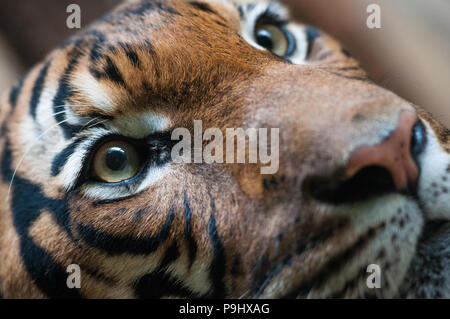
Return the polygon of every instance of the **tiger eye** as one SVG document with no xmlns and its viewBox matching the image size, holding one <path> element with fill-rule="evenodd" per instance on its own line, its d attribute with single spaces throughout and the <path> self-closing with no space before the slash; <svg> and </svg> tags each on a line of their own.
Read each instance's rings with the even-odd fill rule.
<svg viewBox="0 0 450 319">
<path fill-rule="evenodd" d="M 107 183 L 117 183 L 134 177 L 138 171 L 140 164 L 140 160 L 139 155 L 135 148 L 132 144 L 122 141 L 110 141 L 101 146 L 97 151 L 94 157 L 94 170 L 97 177 Z"/>
<path fill-rule="evenodd" d="M 262 24 L 264 25 L 257 26 L 255 32 L 255 37 L 258 44 L 263 47 L 277 55 L 281 57 L 285 56 L 289 49 L 289 41 L 288 37 L 284 31 L 279 27 L 274 25 L 266 24 Z"/>
</svg>

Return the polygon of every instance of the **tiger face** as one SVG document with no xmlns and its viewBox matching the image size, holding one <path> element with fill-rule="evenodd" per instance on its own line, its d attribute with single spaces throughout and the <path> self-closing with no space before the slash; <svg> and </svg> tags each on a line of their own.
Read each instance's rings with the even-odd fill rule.
<svg viewBox="0 0 450 319">
<path fill-rule="evenodd" d="M 356 61 L 339 44 L 324 33 L 290 20 L 288 10 L 276 2 L 261 0 L 129 0 L 51 53 L 43 62 L 34 68 L 5 95 L 0 109 L 1 199 L 5 201 L 0 208 L 0 290 L 3 297 L 62 298 L 258 297 L 262 298 L 450 297 L 450 267 L 450 150 L 449 131 L 424 111 L 371 82 Z M 195 120 L 202 120 L 203 130 L 210 128 L 279 128 L 279 168 L 274 174 L 261 174 L 262 163 L 174 163 L 171 153 L 174 143 L 171 134 L 178 127 L 193 132 Z M 81 272 L 81 287 L 72 289 L 67 286 L 67 266 L 77 264 Z M 373 289 L 367 285 L 368 265 L 377 265 L 381 271 L 381 287 Z"/>
</svg>

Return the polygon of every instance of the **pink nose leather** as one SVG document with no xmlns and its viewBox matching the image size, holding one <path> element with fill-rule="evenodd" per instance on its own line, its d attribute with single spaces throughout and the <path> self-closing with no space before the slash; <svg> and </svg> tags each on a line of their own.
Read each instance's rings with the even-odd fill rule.
<svg viewBox="0 0 450 319">
<path fill-rule="evenodd" d="M 379 166 L 385 168 L 391 175 L 396 189 L 400 191 L 411 190 L 415 187 L 419 176 L 419 171 L 410 153 L 412 129 L 419 119 L 414 113 L 407 111 L 403 111 L 400 116 L 397 128 L 384 141 L 379 144 L 371 146 L 362 146 L 356 149 L 350 156 L 346 169 L 346 175 L 350 178 L 366 167 L 375 166 Z"/>
</svg>

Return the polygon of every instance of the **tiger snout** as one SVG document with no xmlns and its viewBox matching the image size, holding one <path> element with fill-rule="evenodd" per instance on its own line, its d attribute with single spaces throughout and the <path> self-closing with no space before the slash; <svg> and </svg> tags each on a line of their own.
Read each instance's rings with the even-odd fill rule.
<svg viewBox="0 0 450 319">
<path fill-rule="evenodd" d="M 304 297 L 308 295 L 315 297 L 335 296 L 358 297 L 364 290 L 367 296 L 374 293 L 365 285 L 366 269 L 371 264 L 381 265 L 390 277 L 394 273 L 402 278 L 413 255 L 413 248 L 423 222 L 418 204 L 408 199 L 417 196 L 421 167 L 419 159 L 427 146 L 427 130 L 413 107 L 396 95 L 366 80 L 342 79 L 323 71 L 301 66 L 284 70 L 271 70 L 250 89 L 251 94 L 247 97 L 249 113 L 248 118 L 249 125 L 280 128 L 280 157 L 279 171 L 272 176 L 265 176 L 254 179 L 252 188 L 249 181 L 255 174 L 243 169 L 235 176 L 249 197 L 262 199 L 268 207 L 269 215 L 276 215 L 281 220 L 290 220 L 289 227 L 282 228 L 283 237 L 290 238 L 290 247 L 281 245 L 271 269 L 279 269 L 279 274 L 260 291 L 262 297 Z M 384 296 L 394 296 L 398 283 L 389 282 L 392 286 L 383 291 Z M 342 282 L 353 281 L 354 288 L 342 287 Z M 353 265 L 347 268 L 335 266 L 341 262 Z M 265 186 L 261 191 L 257 186 L 260 178 Z M 305 282 L 303 272 L 312 267 Z M 282 115 L 275 118 L 270 115 L 276 110 Z M 405 219 L 414 221 L 406 224 Z"/>
<path fill-rule="evenodd" d="M 400 98 L 368 81 L 344 80 L 323 72 L 301 67 L 295 72 L 286 71 L 277 79 L 277 71 L 256 83 L 259 88 L 251 88 L 252 95 L 248 97 L 250 113 L 247 120 L 254 126 L 266 126 L 280 128 L 280 171 L 277 175 L 290 175 L 302 183 L 300 187 L 303 192 L 317 200 L 332 203 L 339 203 L 365 200 L 370 197 L 393 192 L 412 194 L 416 193 L 420 170 L 418 158 L 424 150 L 426 143 L 426 130 L 413 107 Z M 338 97 L 330 92 L 336 85 L 341 86 L 338 94 L 352 97 L 345 100 Z M 279 118 L 272 118 L 271 113 L 280 109 L 283 115 Z M 261 106 L 250 101 L 264 101 Z M 260 122 L 250 120 L 254 118 Z"/>
<path fill-rule="evenodd" d="M 400 114 L 398 125 L 392 132 L 378 144 L 360 146 L 351 153 L 343 170 L 343 174 L 337 174 L 327 177 L 319 176 L 311 178 L 308 185 L 309 191 L 314 198 L 325 202 L 338 203 L 354 200 L 363 200 L 369 197 L 397 191 L 408 194 L 416 194 L 419 176 L 418 157 L 424 149 L 426 141 L 426 134 L 423 125 L 413 112 L 404 111 Z"/>
</svg>

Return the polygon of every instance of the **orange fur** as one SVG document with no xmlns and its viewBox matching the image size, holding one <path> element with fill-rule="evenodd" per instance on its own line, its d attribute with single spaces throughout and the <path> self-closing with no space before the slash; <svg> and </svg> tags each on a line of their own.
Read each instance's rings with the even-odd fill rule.
<svg viewBox="0 0 450 319">
<path fill-rule="evenodd" d="M 161 296 L 234 297 L 255 295 L 262 297 L 305 296 L 297 287 L 306 287 L 318 297 L 338 296 L 358 297 L 365 277 L 347 289 L 342 288 L 371 262 L 390 266 L 385 273 L 395 279 L 380 294 L 385 297 L 395 297 L 411 261 L 425 219 L 411 199 L 394 194 L 379 201 L 348 207 L 331 207 L 317 202 L 304 191 L 304 180 L 315 174 L 330 174 L 344 165 L 355 147 L 380 142 L 396 124 L 401 110 L 415 110 L 406 101 L 371 82 L 355 60 L 345 55 L 338 43 L 323 33 L 315 40 L 306 64 L 293 65 L 269 52 L 252 47 L 240 34 L 239 6 L 252 1 L 198 1 L 208 5 L 208 11 L 182 0 L 128 1 L 48 56 L 45 62 L 35 67 L 26 77 L 14 108 L 5 98 L 1 108 L 0 119 L 7 129 L 0 139 L 1 167 L 18 168 L 8 197 L 10 171 L 1 170 L 0 198 L 8 200 L 0 208 L 0 293 L 7 298 L 74 297 L 112 298 L 155 297 L 154 293 L 143 292 L 147 278 L 156 272 L 168 286 L 159 288 Z M 178 127 L 193 129 L 193 120 L 202 119 L 203 127 L 232 128 L 280 128 L 280 170 L 274 175 L 260 175 L 260 164 L 171 164 L 169 173 L 146 189 L 120 201 L 102 202 L 85 194 L 81 186 L 67 191 L 60 176 L 51 176 L 52 161 L 77 135 L 68 140 L 58 126 L 38 141 L 33 139 L 55 123 L 51 107 L 60 85 L 72 85 L 65 102 L 78 118 L 102 117 L 108 120 L 151 113 L 169 119 L 168 131 Z M 74 263 L 81 266 L 83 287 L 78 291 L 67 291 L 57 274 L 65 274 L 66 267 Z M 152 251 L 148 242 L 139 248 L 147 253 L 120 250 L 120 245 L 158 236 L 170 219 L 170 225 L 164 238 Z M 50 66 L 45 77 L 36 120 L 30 114 L 30 101 L 43 65 L 49 61 Z M 433 129 L 443 149 L 449 154 L 449 131 L 419 108 L 419 114 Z M 390 222 L 399 210 L 412 221 L 399 231 Z M 341 268 L 333 268 L 332 262 L 353 251 L 355 255 Z M 38 259 L 32 271 L 23 264 L 25 256 Z M 97 237 L 85 239 L 82 226 L 94 229 Z M 103 74 L 112 63 L 120 78 Z M 34 216 L 24 233 L 19 232 L 27 215 Z M 390 248 L 405 244 L 395 258 Z M 131 13 L 150 3 L 144 14 Z M 109 241 L 98 234 L 107 234 L 118 241 Z M 21 162 L 29 143 L 35 144 Z M 362 239 L 362 250 L 351 249 Z M 161 268 L 164 258 L 174 257 Z M 95 97 L 105 102 L 96 105 Z M 30 188 L 41 193 L 26 193 Z M 316 284 L 322 287 L 320 291 L 313 290 Z M 308 282 L 321 277 L 322 282 Z M 34 204 L 37 197 L 45 200 Z M 397 233 L 395 242 L 389 239 Z M 280 272 L 272 272 L 282 265 Z"/>
</svg>

